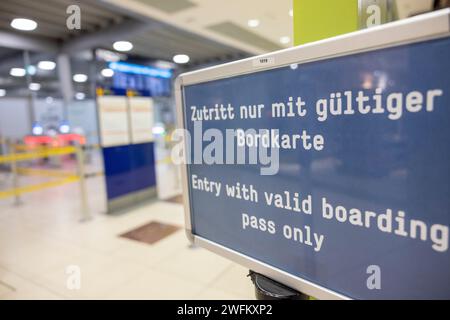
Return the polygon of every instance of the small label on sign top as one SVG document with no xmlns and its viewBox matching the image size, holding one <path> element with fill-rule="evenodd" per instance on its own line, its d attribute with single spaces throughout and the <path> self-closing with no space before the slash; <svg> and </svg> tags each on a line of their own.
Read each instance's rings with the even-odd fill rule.
<svg viewBox="0 0 450 320">
<path fill-rule="evenodd" d="M 270 65 L 273 65 L 275 62 L 275 58 L 273 57 L 260 57 L 262 58 L 257 58 L 253 60 L 253 67 L 262 67 Z"/>
</svg>

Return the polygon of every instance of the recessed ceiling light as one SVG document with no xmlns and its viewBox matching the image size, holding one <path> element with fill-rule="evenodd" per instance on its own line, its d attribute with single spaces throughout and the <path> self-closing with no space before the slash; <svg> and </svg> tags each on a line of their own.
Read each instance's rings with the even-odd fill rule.
<svg viewBox="0 0 450 320">
<path fill-rule="evenodd" d="M 40 90 L 41 86 L 39 83 L 30 83 L 29 85 L 29 89 L 33 91 L 37 91 Z"/>
<path fill-rule="evenodd" d="M 129 51 L 133 48 L 133 44 L 131 42 L 127 41 L 117 41 L 113 43 L 113 48 L 118 51 L 125 52 Z"/>
<path fill-rule="evenodd" d="M 85 94 L 82 92 L 78 92 L 75 94 L 75 98 L 78 100 L 83 100 L 85 98 Z"/>
<path fill-rule="evenodd" d="M 87 75 L 83 74 L 74 74 L 73 77 L 73 81 L 80 83 L 86 82 L 88 78 Z"/>
<path fill-rule="evenodd" d="M 104 77 L 112 77 L 114 75 L 114 71 L 113 70 L 109 68 L 104 68 L 106 69 L 101 70 L 101 75 Z"/>
<path fill-rule="evenodd" d="M 56 63 L 52 61 L 41 61 L 39 62 L 38 63 L 38 68 L 44 70 L 51 70 L 55 69 L 56 65 Z"/>
<path fill-rule="evenodd" d="M 289 16 L 293 17 L 293 9 L 290 9 L 289 12 Z"/>
<path fill-rule="evenodd" d="M 24 68 L 11 68 L 10 71 L 10 75 L 13 76 L 17 77 L 21 77 L 25 76 L 26 72 Z"/>
<path fill-rule="evenodd" d="M 184 64 L 188 62 L 189 62 L 190 58 L 188 55 L 182 54 L 178 54 L 173 57 L 173 61 L 178 64 Z"/>
<path fill-rule="evenodd" d="M 4 97 L 6 94 L 6 90 L 4 89 L 0 89 L 0 97 Z"/>
<path fill-rule="evenodd" d="M 258 27 L 260 23 L 261 22 L 257 19 L 249 19 L 247 23 L 249 27 Z"/>
<path fill-rule="evenodd" d="M 291 41 L 290 37 L 286 36 L 284 36 L 280 38 L 280 43 L 285 44 L 291 43 L 289 42 Z"/>
<path fill-rule="evenodd" d="M 16 18 L 12 20 L 10 26 L 18 30 L 27 31 L 31 31 L 37 28 L 37 24 L 34 20 L 23 18 Z"/>
</svg>

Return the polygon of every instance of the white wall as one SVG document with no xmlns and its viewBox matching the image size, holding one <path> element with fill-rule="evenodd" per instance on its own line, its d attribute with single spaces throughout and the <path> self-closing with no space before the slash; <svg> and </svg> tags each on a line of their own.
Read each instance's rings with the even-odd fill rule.
<svg viewBox="0 0 450 320">
<path fill-rule="evenodd" d="M 96 104 L 94 100 L 85 100 L 81 101 L 75 101 L 70 104 L 68 111 L 68 119 L 71 126 L 76 132 L 78 129 L 82 129 L 84 135 L 86 136 L 88 144 L 99 144 L 98 131 L 97 115 L 96 108 Z"/>
<path fill-rule="evenodd" d="M 52 129 L 57 130 L 61 124 L 64 119 L 63 104 L 62 99 L 52 99 L 48 101 L 45 99 L 36 99 L 35 104 L 34 113 L 35 111 L 35 118 L 38 122 L 40 124 L 44 127 L 44 130 Z"/>
<path fill-rule="evenodd" d="M 94 100 L 75 101 L 68 107 L 68 119 L 64 119 L 63 106 L 62 100 L 58 99 L 52 99 L 51 101 L 44 99 L 36 99 L 34 111 L 36 120 L 43 126 L 45 130 L 52 128 L 57 129 L 63 120 L 68 120 L 73 129 L 77 129 L 86 135 L 89 144 L 98 144 L 98 139 L 96 105 Z M 0 136 L 13 139 L 21 139 L 26 135 L 31 133 L 31 129 L 29 121 L 28 103 L 28 99 L 24 98 L 16 98 L 0 97 Z"/>
<path fill-rule="evenodd" d="M 31 129 L 29 124 L 28 103 L 27 99 L 21 98 L 16 98 L 0 97 L 0 135 L 3 137 L 15 139 L 21 139 L 25 135 L 29 133 Z"/>
</svg>

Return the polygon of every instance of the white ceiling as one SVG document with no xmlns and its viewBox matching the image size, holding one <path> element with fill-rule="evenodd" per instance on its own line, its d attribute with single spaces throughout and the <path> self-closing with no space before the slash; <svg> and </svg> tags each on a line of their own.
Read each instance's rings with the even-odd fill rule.
<svg viewBox="0 0 450 320">
<path fill-rule="evenodd" d="M 171 24 L 176 27 L 192 32 L 252 54 L 259 54 L 291 46 L 293 37 L 293 19 L 289 14 L 293 4 L 293 0 L 126 0 L 102 0 L 102 1 L 132 12 Z M 431 10 L 433 0 L 396 0 L 398 16 L 402 19 L 415 14 Z M 261 22 L 257 28 L 248 27 L 247 22 L 251 19 L 257 19 Z M 280 37 L 289 37 L 291 41 L 284 44 L 280 43 Z"/>
<path fill-rule="evenodd" d="M 289 11 L 292 7 L 292 0 L 225 0 L 190 0 L 199 6 L 182 11 L 174 16 L 178 21 L 183 22 L 187 25 L 191 24 L 196 27 L 204 28 L 222 21 L 231 21 L 274 42 L 281 46 L 282 45 L 279 41 L 280 37 L 289 36 L 292 40 L 293 26 L 293 18 L 289 15 Z M 260 25 L 255 28 L 248 27 L 247 23 L 249 19 L 259 19 Z M 288 47 L 291 43 L 286 45 Z"/>
<path fill-rule="evenodd" d="M 292 0 L 165 0 L 163 1 L 194 4 L 189 7 L 175 12 L 169 12 L 157 8 L 152 0 L 103 0 L 103 1 L 136 13 L 171 24 L 177 27 L 191 31 L 203 36 L 235 47 L 253 54 L 261 54 L 268 50 L 238 39 L 240 35 L 232 36 L 225 36 L 208 28 L 210 26 L 226 22 L 230 22 L 273 43 L 273 45 L 280 48 L 292 46 L 293 18 L 288 14 L 292 7 Z M 258 27 L 252 28 L 247 25 L 248 19 L 257 19 L 261 22 Z M 280 43 L 280 37 L 290 37 L 291 42 L 284 44 Z"/>
<path fill-rule="evenodd" d="M 200 35 L 247 52 L 251 54 L 257 54 L 292 46 L 293 32 L 293 19 L 289 14 L 293 4 L 293 0 L 126 0 L 102 0 L 102 1 L 132 12 L 171 24 L 177 27 Z M 398 16 L 402 19 L 431 9 L 433 0 L 396 0 Z M 251 19 L 258 19 L 261 24 L 255 28 L 248 27 L 247 22 Z M 227 30 L 228 34 L 219 32 L 211 26 L 220 25 Z M 291 41 L 284 44 L 280 43 L 280 37 L 289 37 Z M 261 41 L 266 41 L 265 45 L 261 45 Z M 253 32 L 257 38 L 251 37 Z"/>
<path fill-rule="evenodd" d="M 431 10 L 432 7 L 433 9 L 433 0 L 396 0 L 397 7 L 399 18 L 402 19 L 409 17 L 409 16 L 425 12 Z"/>
</svg>

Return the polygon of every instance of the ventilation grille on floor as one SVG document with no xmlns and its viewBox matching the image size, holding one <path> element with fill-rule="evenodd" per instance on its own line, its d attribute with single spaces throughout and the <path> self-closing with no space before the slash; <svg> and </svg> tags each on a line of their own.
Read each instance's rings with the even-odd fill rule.
<svg viewBox="0 0 450 320">
<path fill-rule="evenodd" d="M 160 10 L 170 14 L 178 12 L 196 6 L 196 4 L 188 0 L 137 0 L 140 2 L 153 7 Z"/>
<path fill-rule="evenodd" d="M 282 49 L 282 47 L 271 41 L 252 32 L 247 30 L 232 22 L 222 22 L 222 23 L 211 25 L 207 27 L 207 28 L 220 34 L 234 39 L 244 43 L 246 43 L 255 47 L 263 49 L 267 51 L 274 51 Z"/>
</svg>

